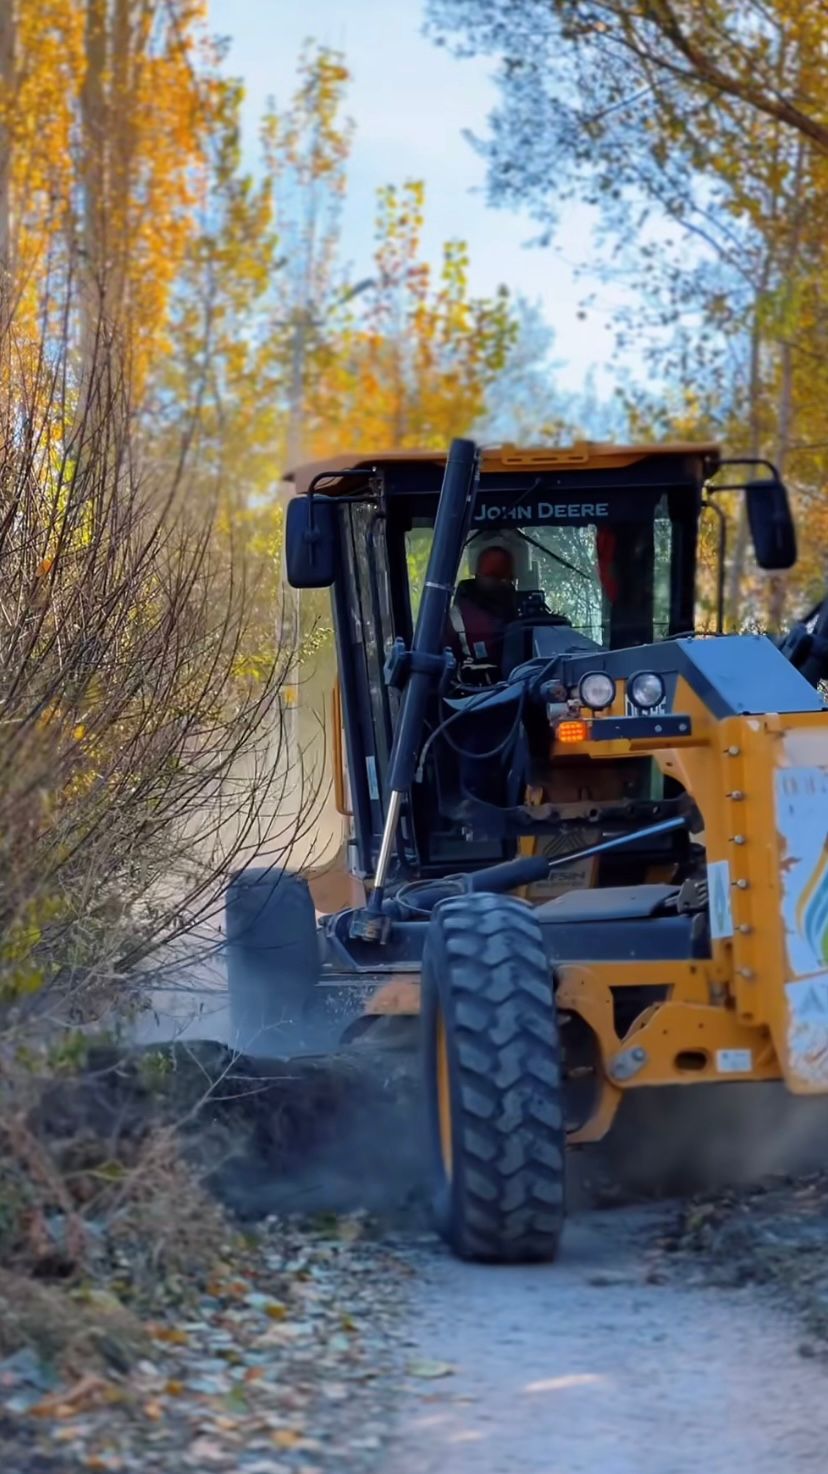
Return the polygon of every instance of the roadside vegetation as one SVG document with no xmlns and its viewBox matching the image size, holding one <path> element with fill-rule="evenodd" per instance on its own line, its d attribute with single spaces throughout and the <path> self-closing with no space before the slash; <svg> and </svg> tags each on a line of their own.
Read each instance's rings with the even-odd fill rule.
<svg viewBox="0 0 828 1474">
<path fill-rule="evenodd" d="M 262 118 L 254 159 L 243 148 L 242 89 L 196 0 L 11 1 L 0 14 L 0 1256 L 0 1359 L 30 1352 L 70 1375 L 87 1359 L 97 1374 L 147 1353 L 142 1317 L 181 1315 L 199 1289 L 228 1277 L 244 1246 L 205 1183 L 241 1147 L 228 1130 L 207 1159 L 192 1149 L 192 1121 L 204 1107 L 210 1122 L 261 1087 L 236 1081 L 232 1059 L 177 1047 L 134 1055 L 131 1024 L 162 983 L 220 951 L 224 888 L 231 871 L 253 860 L 279 865 L 304 852 L 325 789 L 318 759 L 301 752 L 291 715 L 303 662 L 325 663 L 329 639 L 325 606 L 310 599 L 299 613 L 282 588 L 280 562 L 286 467 L 347 445 L 439 444 L 478 421 L 521 328 L 505 288 L 487 300 L 470 293 L 466 244 L 448 241 L 435 271 L 422 256 L 426 195 L 421 180 L 390 181 L 377 194 L 375 258 L 358 278 L 346 264 L 339 236 L 353 129 L 347 119 L 348 65 L 339 53 L 310 44 L 298 59 L 294 94 Z"/>
</svg>

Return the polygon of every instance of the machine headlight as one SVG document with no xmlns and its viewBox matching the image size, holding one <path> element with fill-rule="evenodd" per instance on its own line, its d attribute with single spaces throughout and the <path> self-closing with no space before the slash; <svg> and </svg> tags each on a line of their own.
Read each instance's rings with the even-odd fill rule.
<svg viewBox="0 0 828 1474">
<path fill-rule="evenodd" d="M 616 692 L 616 684 L 612 677 L 602 672 L 591 672 L 581 678 L 578 688 L 578 695 L 581 704 L 593 710 L 598 711 L 612 705 Z"/>
<path fill-rule="evenodd" d="M 645 671 L 637 674 L 630 678 L 627 688 L 627 693 L 633 705 L 643 711 L 652 710 L 663 702 L 665 695 L 665 686 L 662 678 L 658 673 Z"/>
</svg>

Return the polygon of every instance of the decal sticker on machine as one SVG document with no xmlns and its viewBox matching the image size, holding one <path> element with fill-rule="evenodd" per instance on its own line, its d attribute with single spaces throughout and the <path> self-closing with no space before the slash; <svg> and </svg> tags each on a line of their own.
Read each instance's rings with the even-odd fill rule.
<svg viewBox="0 0 828 1474">
<path fill-rule="evenodd" d="M 753 1058 L 752 1051 L 748 1049 L 721 1049 L 716 1051 L 716 1067 L 718 1072 L 724 1074 L 733 1074 L 750 1073 L 753 1068 Z"/>
<path fill-rule="evenodd" d="M 824 1089 L 828 1084 L 828 770 L 815 766 L 779 768 L 775 776 L 776 819 L 779 838 L 779 872 L 782 897 L 781 909 L 790 978 L 785 990 L 788 1007 L 788 1048 L 791 1073 L 806 1087 Z"/>
<path fill-rule="evenodd" d="M 823 1087 L 828 1085 L 828 974 L 824 976 L 786 983 L 786 993 L 789 1013 L 788 1040 L 791 1067 L 796 1075 L 808 1085 Z"/>
<path fill-rule="evenodd" d="M 498 491 L 486 485 L 479 490 L 475 503 L 472 521 L 476 529 L 491 525 L 598 524 L 617 522 L 639 522 L 652 513 L 662 494 L 661 487 L 612 488 L 605 495 L 595 492 L 585 497 L 582 492 L 560 485 L 520 493 L 516 496 L 504 488 Z"/>
<path fill-rule="evenodd" d="M 717 940 L 732 937 L 734 933 L 730 891 L 731 887 L 729 862 L 724 860 L 708 863 L 707 868 L 711 939 Z"/>
<path fill-rule="evenodd" d="M 776 774 L 776 812 L 780 843 L 780 881 L 782 893 L 782 912 L 790 970 L 795 978 L 823 972 L 828 968 L 828 770 L 816 768 L 780 768 Z"/>
<path fill-rule="evenodd" d="M 379 790 L 376 763 L 374 756 L 370 754 L 366 756 L 366 766 L 370 799 L 373 801 L 379 801 Z"/>
</svg>

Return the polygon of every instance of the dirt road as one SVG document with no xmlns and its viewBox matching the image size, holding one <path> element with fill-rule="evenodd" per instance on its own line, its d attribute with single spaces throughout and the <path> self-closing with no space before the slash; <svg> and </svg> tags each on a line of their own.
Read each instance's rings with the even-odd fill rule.
<svg viewBox="0 0 828 1474">
<path fill-rule="evenodd" d="M 394 1444 L 382 1465 L 387 1474 L 699 1474 L 821 1474 L 828 1466 L 828 1366 L 800 1354 L 802 1332 L 754 1288 L 721 1291 L 687 1283 L 680 1270 L 664 1282 L 648 1283 L 649 1255 L 664 1221 L 661 1210 L 624 1209 L 583 1215 L 570 1221 L 560 1262 L 555 1267 L 506 1270 L 458 1264 L 442 1253 L 423 1255 L 412 1309 L 416 1340 L 411 1349 L 410 1377 Z"/>
</svg>

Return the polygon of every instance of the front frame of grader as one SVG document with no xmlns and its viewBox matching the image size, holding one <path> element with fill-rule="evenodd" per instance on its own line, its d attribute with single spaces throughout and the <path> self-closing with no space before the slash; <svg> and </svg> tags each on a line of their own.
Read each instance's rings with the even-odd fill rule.
<svg viewBox="0 0 828 1474">
<path fill-rule="evenodd" d="M 574 687 L 585 672 L 600 669 L 616 676 L 616 707 L 597 718 L 585 712 L 586 740 L 558 747 L 558 756 L 624 763 L 648 755 L 680 782 L 704 821 L 697 834 L 705 849 L 711 920 L 709 955 L 685 956 L 657 956 L 663 933 L 646 915 L 615 899 L 602 915 L 600 889 L 582 896 L 583 905 L 573 911 L 571 899 L 550 904 L 544 936 L 557 979 L 556 999 L 561 1012 L 583 1019 L 597 1045 L 599 1089 L 588 1118 L 568 1133 L 571 1144 L 600 1140 L 609 1128 L 625 1092 L 639 1087 L 782 1078 L 794 1094 L 828 1092 L 828 860 L 828 715 L 821 700 L 766 639 L 754 636 L 726 636 L 718 641 L 671 641 L 663 659 L 647 662 L 676 677 L 670 723 L 663 715 L 639 720 L 640 735 L 629 736 L 622 654 L 574 659 L 565 677 Z M 405 926 L 403 950 L 389 981 L 375 975 L 364 1008 L 366 1017 L 411 1015 L 419 1009 L 419 976 L 410 963 L 414 948 L 423 944 L 426 922 Z M 642 999 L 635 1022 L 619 1036 L 619 1000 L 627 989 Z M 775 713 L 761 712 L 767 689 L 776 690 Z M 580 932 L 583 958 L 571 960 L 573 933 Z"/>
<path fill-rule="evenodd" d="M 595 1141 L 607 1132 L 625 1092 L 647 1086 L 782 1079 L 795 1094 L 828 1092 L 828 728 L 823 697 L 771 639 L 759 635 L 686 635 L 694 579 L 695 531 L 705 491 L 721 465 L 716 447 L 576 447 L 569 451 L 483 453 L 482 471 L 555 488 L 570 513 L 582 497 L 658 489 L 683 496 L 693 530 L 692 546 L 679 538 L 671 575 L 671 625 L 664 640 L 608 649 L 564 635 L 550 658 L 545 645 L 491 694 L 461 698 L 456 716 L 474 724 L 519 693 L 545 722 L 543 764 L 577 784 L 589 770 L 618 774 L 618 794 L 587 801 L 601 833 L 587 854 L 628 853 L 634 884 L 601 884 L 532 905 L 532 886 L 554 869 L 539 842 L 550 827 L 566 833 L 575 806 L 528 787 L 498 825 L 495 805 L 465 793 L 458 832 L 472 862 L 459 879 L 451 854 L 417 872 L 411 788 L 422 776 L 426 715 L 445 701 L 453 664 L 442 646 L 446 616 L 475 507 L 481 507 L 481 456 L 471 442 L 455 442 L 446 464 L 416 628 L 387 639 L 388 572 L 369 557 L 370 608 L 353 599 L 354 555 L 343 557 L 343 517 L 353 505 L 372 505 L 363 536 L 380 541 L 387 513 L 383 474 L 396 458 L 346 458 L 301 472 L 287 527 L 287 572 L 294 587 L 332 587 L 354 831 L 350 867 L 368 882 L 367 901 L 321 919 L 319 991 L 349 997 L 360 1030 L 378 1018 L 422 1016 L 438 1219 L 459 1253 L 498 1259 L 552 1257 L 560 1229 L 563 1145 Z M 759 563 L 766 568 L 790 567 L 796 546 L 784 489 L 774 475 L 745 485 Z M 623 777 L 644 761 L 660 774 L 659 797 L 621 800 Z M 354 639 L 375 668 L 359 693 L 348 675 Z M 592 1080 L 573 1121 L 562 1074 Z M 584 702 L 584 679 L 600 674 L 610 695 L 599 710 Z M 440 459 L 400 455 L 399 466 L 415 477 Z M 663 693 L 655 704 L 634 696 L 643 672 Z M 386 712 L 385 732 L 364 712 L 366 694 Z M 480 832 L 490 847 L 471 848 Z"/>
</svg>

